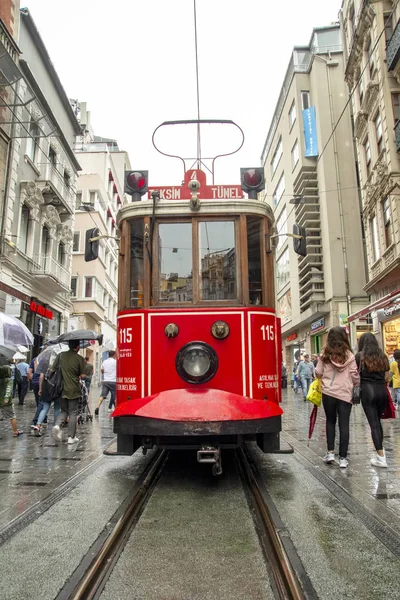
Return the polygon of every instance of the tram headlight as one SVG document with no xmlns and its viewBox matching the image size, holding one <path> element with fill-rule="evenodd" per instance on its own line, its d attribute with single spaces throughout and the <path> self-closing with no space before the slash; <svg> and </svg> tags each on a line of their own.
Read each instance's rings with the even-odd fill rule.
<svg viewBox="0 0 400 600">
<path fill-rule="evenodd" d="M 203 342 L 191 342 L 180 349 L 176 358 L 176 368 L 178 373 L 183 380 L 189 383 L 204 383 L 210 380 L 215 374 L 218 368 L 218 358 L 216 353 L 212 347 Z"/>
</svg>

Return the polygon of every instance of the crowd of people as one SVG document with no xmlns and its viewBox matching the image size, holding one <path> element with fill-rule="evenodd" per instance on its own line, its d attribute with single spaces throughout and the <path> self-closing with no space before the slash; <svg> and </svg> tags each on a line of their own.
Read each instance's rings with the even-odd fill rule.
<svg viewBox="0 0 400 600">
<path fill-rule="evenodd" d="M 26 396 L 30 385 L 34 395 L 36 407 L 32 420 L 31 430 L 38 437 L 42 436 L 43 425 L 47 423 L 49 411 L 52 405 L 54 409 L 54 425 L 52 431 L 53 438 L 59 443 L 62 439 L 62 426 L 66 427 L 68 431 L 68 444 L 76 444 L 79 440 L 76 435 L 78 413 L 82 408 L 82 399 L 89 397 L 94 368 L 88 357 L 83 358 L 79 353 L 81 346 L 79 341 L 69 341 L 68 350 L 58 353 L 50 365 L 44 358 L 47 345 L 41 348 L 42 352 L 28 364 L 25 358 L 19 359 L 16 363 L 2 359 L 0 363 L 0 409 L 2 418 L 10 420 L 14 437 L 18 437 L 23 434 L 23 430 L 18 429 L 14 404 L 14 400 L 17 394 L 19 405 L 24 405 Z M 101 372 L 103 377 L 101 393 L 95 411 L 96 417 L 103 400 L 110 394 L 108 412 L 112 412 L 115 407 L 116 385 L 116 351 L 109 351 L 109 357 L 102 362 Z M 53 396 L 49 382 L 52 373 L 60 372 L 61 394 Z"/>
<path fill-rule="evenodd" d="M 393 398 L 396 411 L 400 405 L 400 349 L 395 350 L 390 361 L 379 346 L 376 337 L 370 332 L 365 333 L 359 338 L 357 353 L 352 352 L 346 331 L 343 327 L 334 327 L 329 330 L 326 345 L 319 356 L 304 354 L 294 366 L 292 385 L 295 393 L 301 390 L 305 401 L 310 385 L 315 378 L 321 379 L 322 389 L 322 402 L 326 417 L 327 452 L 323 460 L 328 464 L 335 462 L 335 444 L 336 422 L 339 426 L 339 467 L 344 468 L 348 467 L 349 423 L 353 402 L 360 400 L 371 430 L 371 434 L 376 453 L 370 461 L 373 466 L 387 468 L 386 454 L 383 445 L 383 433 L 381 419 L 387 407 L 389 399 Z M 389 386 L 393 390 L 390 396 Z M 358 394 L 353 393 L 356 387 Z"/>
</svg>

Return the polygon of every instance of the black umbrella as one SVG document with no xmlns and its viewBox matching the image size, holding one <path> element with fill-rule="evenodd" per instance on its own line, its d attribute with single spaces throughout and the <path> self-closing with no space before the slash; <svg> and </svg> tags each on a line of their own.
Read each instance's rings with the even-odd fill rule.
<svg viewBox="0 0 400 600">
<path fill-rule="evenodd" d="M 56 338 L 57 343 L 71 341 L 75 340 L 84 341 L 98 341 L 101 346 L 103 341 L 103 335 L 93 330 L 79 329 L 62 334 Z"/>
</svg>

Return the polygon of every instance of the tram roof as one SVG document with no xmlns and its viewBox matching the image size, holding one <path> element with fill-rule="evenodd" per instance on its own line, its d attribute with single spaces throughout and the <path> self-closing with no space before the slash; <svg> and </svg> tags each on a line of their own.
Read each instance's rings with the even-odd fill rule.
<svg viewBox="0 0 400 600">
<path fill-rule="evenodd" d="M 206 216 L 217 217 L 244 214 L 254 216 L 267 217 L 271 222 L 275 221 L 272 209 L 265 201 L 247 199 L 229 200 L 200 200 L 200 208 L 197 210 L 190 210 L 189 204 L 189 200 L 160 200 L 156 202 L 156 208 L 155 213 L 156 217 L 185 217 L 190 218 L 194 216 Z M 118 212 L 117 219 L 118 224 L 123 220 L 153 215 L 153 200 L 144 200 L 137 202 L 132 202 L 124 205 Z"/>
</svg>

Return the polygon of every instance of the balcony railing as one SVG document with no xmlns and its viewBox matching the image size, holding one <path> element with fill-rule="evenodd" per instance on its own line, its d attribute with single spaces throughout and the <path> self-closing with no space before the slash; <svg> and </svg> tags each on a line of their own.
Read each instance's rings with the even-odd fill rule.
<svg viewBox="0 0 400 600">
<path fill-rule="evenodd" d="M 34 255 L 34 262 L 31 267 L 31 273 L 38 276 L 47 277 L 56 281 L 65 288 L 70 289 L 70 272 L 53 257 L 49 255 Z"/>
<path fill-rule="evenodd" d="M 386 53 L 387 57 L 387 66 L 389 71 L 393 70 L 396 66 L 397 63 L 400 56 L 400 20 L 399 20 L 393 33 L 387 45 Z"/>
<path fill-rule="evenodd" d="M 41 173 L 40 180 L 50 181 L 57 193 L 60 199 L 71 209 L 73 209 L 74 203 L 75 193 L 71 186 L 69 185 L 61 174 L 53 164 L 48 161 L 40 164 L 40 169 Z"/>
<path fill-rule="evenodd" d="M 394 129 L 395 133 L 395 137 L 397 152 L 400 152 L 400 120 L 398 120 L 396 124 Z"/>
</svg>

